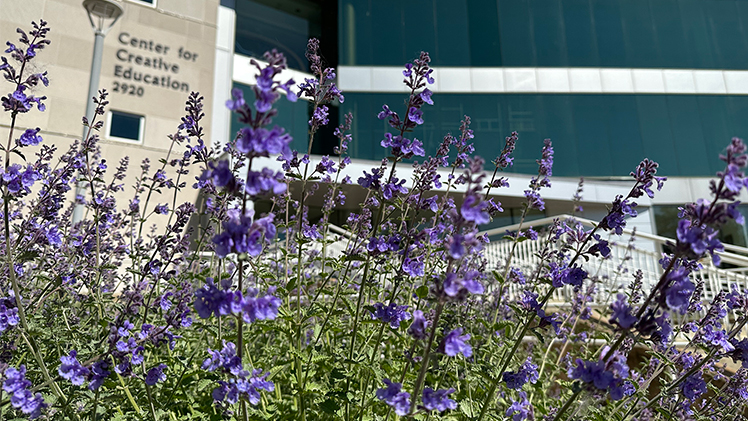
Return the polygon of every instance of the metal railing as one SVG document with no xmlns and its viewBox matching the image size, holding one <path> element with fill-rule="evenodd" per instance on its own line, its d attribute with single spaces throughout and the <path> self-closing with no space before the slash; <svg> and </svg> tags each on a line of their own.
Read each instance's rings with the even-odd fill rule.
<svg viewBox="0 0 748 421">
<path fill-rule="evenodd" d="M 582 262 L 583 268 L 595 279 L 599 282 L 599 287 L 593 299 L 592 306 L 608 306 L 615 298 L 615 294 L 634 280 L 634 273 L 638 270 L 642 271 L 642 289 L 647 292 L 657 284 L 663 272 L 662 266 L 659 262 L 662 256 L 654 252 L 630 247 L 626 238 L 634 233 L 630 230 L 623 230 L 623 236 L 614 236 L 618 241 L 610 240 L 611 255 L 607 258 L 591 256 L 589 260 Z M 722 262 L 735 267 L 729 269 L 716 267 L 708 257 L 701 261 L 702 268 L 692 273 L 691 278 L 694 282 L 703 281 L 703 301 L 711 300 L 721 291 L 730 291 L 731 285 L 735 283 L 742 292 L 748 289 L 748 248 L 725 244 L 725 252 L 719 253 Z M 524 274 L 533 273 L 540 261 L 538 255 L 545 246 L 545 240 L 542 236 L 535 240 L 528 239 L 516 244 L 510 266 L 518 267 Z M 513 246 L 513 240 L 504 239 L 490 242 L 486 247 L 484 253 L 489 262 L 489 269 L 503 269 Z M 560 215 L 532 221 L 532 226 L 537 227 L 551 225 L 556 220 L 572 219 L 588 228 L 596 227 L 597 222 L 569 215 Z M 570 287 L 556 289 L 551 298 L 550 305 L 561 306 L 572 302 L 574 292 Z M 675 244 L 673 239 L 636 231 L 635 238 L 650 241 L 656 245 L 656 249 Z M 482 232 L 490 236 L 516 231 L 521 227 L 517 224 Z M 510 285 L 508 292 L 511 298 L 517 298 L 522 292 L 520 285 Z M 730 320 L 724 319 L 723 324 L 729 329 Z"/>
</svg>

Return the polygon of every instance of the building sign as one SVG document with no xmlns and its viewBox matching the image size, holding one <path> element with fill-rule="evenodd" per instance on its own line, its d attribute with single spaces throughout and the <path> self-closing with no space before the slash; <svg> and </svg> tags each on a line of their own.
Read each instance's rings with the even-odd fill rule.
<svg viewBox="0 0 748 421">
<path fill-rule="evenodd" d="M 157 42 L 151 39 L 144 39 L 136 37 L 127 32 L 120 32 L 117 38 L 119 46 L 116 52 L 116 60 L 114 68 L 114 77 L 118 79 L 114 81 L 113 91 L 136 96 L 143 96 L 148 89 L 167 89 L 186 93 L 190 92 L 189 84 L 180 78 L 181 66 L 197 62 L 198 54 L 181 46 L 177 48 Z"/>
</svg>

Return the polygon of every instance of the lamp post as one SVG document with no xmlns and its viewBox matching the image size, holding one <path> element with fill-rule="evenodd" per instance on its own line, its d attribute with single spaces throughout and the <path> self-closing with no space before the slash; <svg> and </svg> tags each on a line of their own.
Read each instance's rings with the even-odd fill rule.
<svg viewBox="0 0 748 421">
<path fill-rule="evenodd" d="M 124 12 L 123 7 L 113 0 L 84 0 L 82 4 L 86 11 L 95 36 L 94 48 L 90 74 L 89 85 L 85 115 L 89 122 L 93 121 L 95 109 L 93 98 L 97 96 L 100 76 L 104 41 L 105 36 Z M 79 222 L 83 216 L 84 206 L 78 203 L 73 210 L 73 223 Z M 76 190 L 76 198 L 85 194 L 85 183 L 79 178 Z M 88 128 L 84 127 L 83 132 L 83 140 L 87 136 Z"/>
</svg>

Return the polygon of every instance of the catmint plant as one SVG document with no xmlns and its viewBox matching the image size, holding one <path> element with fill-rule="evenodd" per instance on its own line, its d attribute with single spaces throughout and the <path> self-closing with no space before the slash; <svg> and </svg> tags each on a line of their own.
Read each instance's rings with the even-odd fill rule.
<svg viewBox="0 0 748 421">
<path fill-rule="evenodd" d="M 529 228 L 524 220 L 530 209 L 544 209 L 543 190 L 551 185 L 554 147 L 550 140 L 536 143 L 512 132 L 490 162 L 475 155 L 470 116 L 464 116 L 432 152 L 413 134 L 431 118 L 429 106 L 442 99 L 429 88 L 436 82 L 428 53 L 422 53 L 401 72 L 408 91 L 401 107 L 384 104 L 377 116 L 355 116 L 386 121 L 380 140 L 382 161 L 358 175 L 350 172 L 353 116 L 347 113 L 334 131 L 334 154 L 318 157 L 310 153 L 343 98 L 333 69 L 325 65 L 316 39 L 306 45 L 311 76 L 298 84 L 286 77 L 286 59 L 275 50 L 252 62 L 258 73 L 249 98 L 235 89 L 226 105 L 244 125 L 230 141 L 212 147 L 201 124 L 205 116 L 202 95 L 193 92 L 185 99 L 184 114 L 169 139 L 168 152 L 155 160 L 107 162 L 102 156 L 98 137 L 109 96 L 103 89 L 94 99 L 97 109 L 82 138 L 60 148 L 45 143 L 45 129 L 24 126 L 27 113 L 45 112 L 44 88 L 51 82 L 35 60 L 54 37 L 43 20 L 6 47 L 0 66 L 8 87 L 0 97 L 9 125 L 0 189 L 3 198 L 0 269 L 0 418 L 80 420 L 261 420 L 509 419 L 514 420 L 740 420 L 746 410 L 748 297 L 744 278 L 718 292 L 700 276 L 704 268 L 719 265 L 724 249 L 718 233 L 728 222 L 744 223 L 737 200 L 748 183 L 746 145 L 734 138 L 721 157 L 726 167 L 709 186 L 713 197 L 684 205 L 669 252 L 661 256 L 659 278 L 648 287 L 643 268 L 631 268 L 635 234 L 627 244 L 618 238 L 638 211 L 637 198 L 654 196 L 666 180 L 648 158 L 634 166 L 630 193 L 612 198 L 606 215 L 591 228 L 572 218 Z M 497 241 L 507 241 L 509 253 L 494 257 L 483 228 L 504 211 L 498 197 L 511 180 L 502 173 L 513 165 L 513 152 L 519 141 L 538 147 L 538 171 L 525 191 L 520 227 Z M 290 134 L 274 123 L 278 101 L 310 101 L 306 150 L 293 150 Z M 532 265 L 515 257 L 521 241 L 538 244 Z M 351 212 L 341 214 L 352 188 L 363 193 Z M 574 212 L 582 212 L 582 179 L 573 197 Z M 198 203 L 179 201 L 183 192 L 200 190 Z M 80 221 L 72 217 L 75 207 L 85 210 Z M 617 269 L 604 273 L 601 261 Z"/>
</svg>

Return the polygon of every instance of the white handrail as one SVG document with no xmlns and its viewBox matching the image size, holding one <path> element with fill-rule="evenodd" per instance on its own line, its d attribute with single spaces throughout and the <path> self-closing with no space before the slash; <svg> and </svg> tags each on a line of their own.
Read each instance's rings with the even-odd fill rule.
<svg viewBox="0 0 748 421">
<path fill-rule="evenodd" d="M 730 244 L 723 244 L 725 250 L 730 250 L 737 253 L 731 253 L 726 251 L 718 253 L 723 262 L 747 268 L 748 268 L 748 248 Z M 596 227 L 598 222 L 566 214 L 562 214 L 526 222 L 521 225 L 524 227 L 550 225 L 556 220 L 572 219 L 588 227 Z M 644 232 L 636 231 L 635 235 L 638 238 L 651 241 L 659 245 L 673 245 L 676 241 L 670 238 Z M 515 231 L 520 229 L 520 224 L 515 224 L 497 228 L 495 228 L 480 233 L 491 236 L 502 234 L 508 231 Z M 633 230 L 623 229 L 623 235 L 629 236 L 633 234 Z"/>
</svg>

